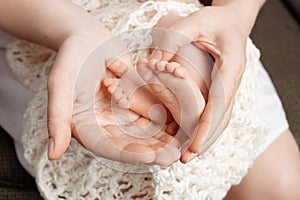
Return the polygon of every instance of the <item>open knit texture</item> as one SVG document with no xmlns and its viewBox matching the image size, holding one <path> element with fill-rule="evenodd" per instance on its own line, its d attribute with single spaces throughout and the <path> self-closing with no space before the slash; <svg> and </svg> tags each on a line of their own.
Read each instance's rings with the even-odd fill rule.
<svg viewBox="0 0 300 200">
<path fill-rule="evenodd" d="M 269 131 L 258 117 L 256 109 L 256 75 L 258 70 L 260 54 L 249 38 L 247 45 L 247 66 L 240 86 L 237 92 L 230 122 L 220 138 L 211 137 L 209 143 L 214 143 L 205 154 L 187 164 L 178 162 L 168 167 L 125 164 L 96 157 L 80 145 L 76 140 L 72 139 L 69 148 L 60 160 L 49 161 L 46 154 L 48 138 L 47 129 L 47 76 L 55 58 L 56 53 L 44 47 L 24 41 L 18 40 L 10 44 L 7 49 L 7 57 L 9 64 L 19 81 L 36 92 L 35 96 L 29 104 L 24 117 L 24 134 L 22 139 L 25 151 L 25 157 L 29 164 L 34 168 L 36 181 L 42 196 L 46 199 L 190 199 L 223 199 L 231 186 L 240 183 L 255 159 L 261 152 L 260 148 L 264 143 Z M 106 27 L 121 38 L 132 52 L 132 58 L 135 63 L 139 57 L 145 57 L 149 52 L 135 49 L 149 46 L 152 41 L 149 29 L 142 29 L 138 31 L 128 32 L 129 30 L 153 27 L 162 16 L 170 12 L 178 12 L 181 16 L 185 16 L 201 8 L 201 5 L 175 2 L 155 2 L 151 1 L 143 2 L 135 0 L 123 1 L 108 1 L 86 0 L 77 0 L 73 2 L 88 11 L 107 26 Z"/>
</svg>

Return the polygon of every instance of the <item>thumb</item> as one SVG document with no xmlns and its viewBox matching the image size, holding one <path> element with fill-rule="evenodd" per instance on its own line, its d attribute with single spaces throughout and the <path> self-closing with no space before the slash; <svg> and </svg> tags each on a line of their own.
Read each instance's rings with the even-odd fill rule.
<svg viewBox="0 0 300 200">
<path fill-rule="evenodd" d="M 156 47 L 152 52 L 149 58 L 151 61 L 151 59 L 162 60 L 167 61 L 171 60 L 174 56 L 176 52 L 169 52 L 170 51 L 160 49 L 159 47 Z M 175 50 L 177 51 L 179 49 Z"/>
<path fill-rule="evenodd" d="M 61 71 L 55 68 L 51 72 L 48 82 L 48 132 L 49 136 L 48 151 L 48 157 L 50 160 L 59 159 L 63 154 L 66 150 L 69 145 L 71 137 L 71 130 L 70 126 L 72 117 L 73 101 L 73 87 L 70 86 L 70 84 L 65 84 L 68 82 L 65 75 Z"/>
<path fill-rule="evenodd" d="M 202 26 L 199 19 L 201 19 L 199 16 L 200 12 L 197 11 L 192 13 L 188 16 L 180 19 L 176 21 L 168 28 L 153 28 L 152 33 L 152 39 L 153 41 L 152 46 L 154 49 L 149 59 L 153 59 L 169 61 L 176 53 L 180 48 L 187 44 L 194 42 L 199 37 L 200 33 L 200 29 Z"/>
<path fill-rule="evenodd" d="M 193 40 L 189 37 L 187 37 L 191 34 L 187 32 L 191 31 L 187 23 L 186 26 L 183 26 L 182 23 L 177 23 L 169 29 L 155 28 L 153 29 L 152 34 L 153 41 L 152 46 L 155 48 L 150 56 L 150 60 L 151 59 L 163 60 L 168 61 L 173 58 L 173 57 L 181 47 L 192 42 Z"/>
</svg>

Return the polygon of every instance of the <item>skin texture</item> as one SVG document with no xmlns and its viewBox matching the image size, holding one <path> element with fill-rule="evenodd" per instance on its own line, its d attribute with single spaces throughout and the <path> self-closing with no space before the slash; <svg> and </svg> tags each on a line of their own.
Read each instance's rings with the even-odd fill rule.
<svg viewBox="0 0 300 200">
<path fill-rule="evenodd" d="M 137 70 L 130 70 L 126 69 L 127 73 L 123 73 L 119 79 L 113 78 L 104 79 L 104 83 L 118 106 L 124 109 L 129 109 L 145 117 L 154 121 L 161 121 L 162 111 L 154 108 L 156 103 L 167 111 L 166 121 L 169 122 L 171 113 L 175 121 L 182 128 L 186 135 L 185 139 L 192 137 L 197 127 L 199 119 L 205 105 L 205 99 L 207 99 L 208 89 L 210 82 L 211 64 L 211 60 L 208 54 L 191 44 L 187 44 L 180 49 L 172 59 L 172 62 L 168 62 L 155 60 L 140 59 L 137 64 Z M 152 32 L 153 46 L 157 46 L 159 35 L 164 33 L 165 29 L 171 24 L 182 18 L 175 13 L 171 13 L 166 16 L 162 17 L 156 25 Z M 113 73 L 122 74 L 119 69 L 124 69 L 127 67 L 122 62 L 117 64 L 122 67 L 112 69 Z M 180 141 L 182 144 L 188 141 Z M 157 99 L 152 98 L 157 97 Z"/>
<path fill-rule="evenodd" d="M 71 135 L 71 128 L 74 97 L 75 80 L 81 65 L 94 48 L 113 37 L 101 24 L 93 19 L 90 15 L 68 1 L 33 1 L 26 0 L 21 2 L 14 0 L 8 2 L 2 0 L 0 3 L 2 9 L 0 16 L 0 27 L 5 30 L 19 37 L 43 44 L 54 49 L 58 50 L 58 55 L 51 72 L 49 79 L 49 87 L 48 123 L 50 140 L 49 147 L 49 159 L 56 159 L 60 157 L 66 149 L 69 143 Z M 169 29 L 182 34 L 193 41 L 196 46 L 201 47 L 211 53 L 216 58 L 216 67 L 213 68 L 219 70 L 221 76 L 215 76 L 216 72 L 212 72 L 212 83 L 209 94 L 208 101 L 203 114 L 200 120 L 200 124 L 198 132 L 195 136 L 186 154 L 181 157 L 184 162 L 190 160 L 190 154 L 198 152 L 204 137 L 208 132 L 221 131 L 226 125 L 230 115 L 233 98 L 235 92 L 241 76 L 245 62 L 244 49 L 246 37 L 250 31 L 262 1 L 257 0 L 250 3 L 247 1 L 228 0 L 226 1 L 213 1 L 213 4 L 218 6 L 207 7 L 198 12 L 196 12 L 185 18 L 178 21 L 169 27 Z M 222 119 L 212 123 L 212 109 L 214 100 L 218 101 L 216 94 L 220 89 L 218 84 L 222 79 L 224 87 L 225 107 L 220 109 L 220 116 L 213 118 Z M 248 9 L 239 20 L 245 23 L 237 23 L 236 16 L 238 9 L 246 6 Z M 173 40 L 174 46 L 170 48 L 173 53 L 179 49 L 173 49 L 183 45 L 182 40 L 175 44 Z M 172 54 L 164 52 L 159 59 L 170 60 Z M 166 43 L 161 43 L 162 46 L 172 39 L 171 34 L 164 37 Z M 227 26 L 222 23 L 226 16 Z M 90 38 L 90 41 L 83 41 L 83 38 Z M 231 43 L 233 36 L 237 42 Z M 153 56 L 158 55 L 158 51 L 154 51 Z M 233 66 L 230 69 L 223 66 Z M 201 26 L 206 28 L 201 30 Z M 66 99 L 62 103 L 61 99 Z M 236 78 L 232 79 L 233 74 Z"/>
<path fill-rule="evenodd" d="M 221 131 L 226 127 L 232 108 L 233 97 L 239 84 L 245 65 L 245 43 L 254 23 L 257 14 L 264 1 L 257 0 L 253 1 L 219 0 L 214 0 L 211 7 L 207 7 L 185 18 L 171 24 L 168 28 L 171 32 L 180 33 L 190 40 L 183 41 L 172 39 L 172 34 L 168 33 L 162 37 L 161 41 L 152 55 L 151 58 L 163 60 L 170 60 L 178 49 L 188 42 L 193 42 L 194 45 L 207 51 L 213 56 L 216 62 L 212 74 L 212 83 L 209 89 L 208 102 L 204 111 L 200 119 L 198 131 L 189 146 L 188 150 L 182 155 L 181 160 L 184 162 L 188 162 L 194 158 L 199 151 L 205 135 Z M 227 195 L 226 200 L 253 199 L 298 199 L 300 195 L 299 191 L 300 183 L 300 161 L 299 150 L 290 130 L 286 130 L 260 155 L 249 172 L 239 185 L 232 187 Z M 223 109 L 219 108 L 222 112 L 219 113 L 219 117 L 214 117 L 213 108 L 218 102 L 218 94 L 223 91 L 225 102 Z M 166 49 L 163 51 L 158 49 Z"/>
<path fill-rule="evenodd" d="M 180 151 L 176 144 L 169 141 L 168 137 L 161 133 L 149 138 L 149 146 L 145 145 L 145 139 L 138 138 L 134 140 L 130 137 L 116 137 L 125 134 L 115 129 L 100 126 L 97 122 L 103 118 L 108 117 L 112 117 L 112 112 L 108 112 L 94 115 L 94 108 L 101 110 L 106 109 L 108 104 L 101 104 L 102 100 L 101 91 L 101 79 L 107 65 L 106 61 L 114 57 L 121 55 L 127 51 L 122 42 L 118 40 L 96 20 L 87 13 L 69 1 L 53 0 L 55 1 L 32 1 L 26 0 L 21 2 L 13 0 L 11 1 L 0 1 L 0 28 L 18 37 L 42 44 L 58 51 L 56 59 L 50 73 L 48 81 L 48 128 L 49 136 L 48 155 L 49 159 L 58 159 L 67 149 L 72 134 L 78 139 L 81 144 L 97 155 L 118 161 L 155 163 L 163 165 L 168 165 L 178 160 L 180 155 Z M 101 51 L 101 48 L 97 51 L 98 63 L 93 63 L 94 60 L 86 61 L 96 49 L 104 43 L 118 50 Z M 105 143 L 112 142 L 114 147 L 112 151 L 99 150 L 101 142 Z M 131 122 L 136 126 L 144 126 L 147 120 L 136 118 L 126 124 L 129 126 Z M 167 152 L 159 150 L 166 145 L 166 140 L 170 147 L 167 147 L 170 160 L 162 160 L 159 158 Z M 132 68 L 132 64 L 128 54 L 118 59 Z M 82 68 L 85 62 L 92 62 L 92 68 Z M 97 138 L 98 143 L 93 143 L 92 137 Z M 145 153 L 149 156 L 142 157 Z M 92 120 L 88 120 L 90 116 Z"/>
<path fill-rule="evenodd" d="M 232 187 L 225 199 L 226 200 L 248 200 L 257 199 L 266 200 L 270 199 L 279 200 L 284 199 L 291 200 L 295 200 L 299 198 L 300 194 L 299 188 L 300 184 L 300 162 L 299 149 L 295 140 L 290 130 L 285 130 L 260 156 L 256 159 L 253 166 L 249 171 L 240 184 Z"/>
<path fill-rule="evenodd" d="M 95 47 L 113 37 L 109 32 L 90 16 L 79 8 L 67 1 L 55 0 L 35 1 L 25 0 L 21 1 L 15 0 L 6 1 L 0 0 L 0 28 L 18 37 L 42 44 L 58 51 L 58 55 L 49 78 L 49 101 L 48 110 L 49 114 L 48 121 L 50 139 L 49 152 L 49 159 L 58 159 L 65 151 L 69 143 L 72 128 L 75 137 L 93 151 L 93 145 L 84 143 L 84 131 L 87 126 L 81 126 L 82 130 L 73 124 L 73 105 L 76 104 L 75 114 L 80 119 L 80 107 L 86 108 L 84 114 L 88 114 L 90 103 L 86 101 L 76 102 L 81 93 L 75 93 L 83 89 L 76 86 L 75 78 L 80 69 L 81 65 L 89 54 Z M 167 27 L 174 32 L 184 35 L 187 41 L 172 40 L 172 35 L 166 34 L 163 38 L 165 42 L 159 43 L 161 49 L 166 44 L 173 44 L 167 48 L 168 52 L 155 50 L 151 58 L 167 61 L 171 59 L 176 51 L 185 44 L 193 42 L 195 46 L 199 47 L 207 51 L 215 58 L 216 64 L 212 73 L 212 83 L 209 89 L 208 102 L 200 119 L 198 131 L 188 149 L 181 157 L 182 162 L 188 162 L 193 158 L 193 154 L 198 152 L 205 135 L 221 130 L 225 127 L 230 116 L 233 99 L 245 66 L 245 43 L 253 25 L 257 14 L 264 0 L 214 0 L 211 7 L 206 7 Z M 252 168 L 240 185 L 232 188 L 227 198 L 232 199 L 296 199 L 300 196 L 299 191 L 299 152 L 289 130 L 284 132 L 257 160 Z M 106 152 L 96 152 L 100 155 L 123 160 L 119 150 L 123 148 L 128 152 L 135 151 L 133 147 L 111 138 L 120 132 L 114 129 L 114 123 L 108 126 L 103 126 L 108 132 L 104 132 L 105 140 L 110 139 L 116 144 L 116 154 L 110 154 Z M 216 121 L 212 121 L 213 117 L 212 111 L 213 105 L 218 102 L 217 95 L 222 81 L 225 100 L 224 109 L 220 108 L 220 114 Z M 155 139 L 154 147 L 145 152 L 144 149 L 136 148 L 143 152 L 152 154 L 143 162 L 155 162 L 160 163 L 160 157 L 151 153 L 153 149 L 158 150 L 157 144 L 172 143 L 167 139 L 158 134 L 159 142 Z M 90 93 L 87 98 L 99 97 L 95 103 L 102 102 L 100 96 Z M 96 119 L 111 116 L 110 111 L 105 114 L 96 115 Z M 131 161 L 141 161 L 139 157 L 133 156 Z M 171 129 L 173 133 L 177 126 L 166 128 L 166 132 Z M 130 59 L 123 58 L 125 63 L 130 66 Z M 107 105 L 98 106 L 99 110 L 105 110 Z M 137 145 L 143 145 L 143 141 L 133 141 Z M 176 155 L 168 162 L 177 161 Z M 127 137 L 125 141 L 131 142 L 133 138 Z M 143 118 L 138 124 L 145 124 Z M 176 142 L 174 142 L 173 148 L 176 149 Z M 86 38 L 91 38 L 87 42 Z M 98 92 L 103 91 L 99 88 Z"/>
<path fill-rule="evenodd" d="M 207 7 L 195 12 L 190 15 L 175 22 L 168 26 L 168 31 L 160 35 L 161 40 L 157 43 L 157 47 L 149 58 L 169 61 L 180 48 L 188 43 L 192 43 L 196 46 L 209 52 L 215 58 L 215 64 L 211 76 L 212 83 L 209 89 L 208 101 L 199 121 L 198 130 L 194 136 L 186 152 L 182 154 L 181 161 L 187 162 L 193 159 L 201 150 L 201 146 L 207 135 L 216 134 L 220 133 L 227 125 L 231 114 L 234 97 L 242 77 L 245 67 L 246 60 L 245 51 L 246 40 L 251 30 L 258 12 L 264 1 L 238 1 L 234 0 L 220 1 L 212 1 L 212 6 Z M 247 10 L 243 9 L 247 6 Z M 242 16 L 238 18 L 235 16 Z M 223 23 L 225 19 L 226 23 Z"/>
<path fill-rule="evenodd" d="M 128 109 L 140 114 L 145 117 L 154 121 L 160 122 L 164 111 L 154 106 L 160 105 L 165 110 L 170 111 L 175 121 L 184 131 L 188 138 L 192 136 L 197 127 L 200 116 L 204 108 L 206 96 L 204 98 L 202 94 L 207 94 L 207 82 L 209 85 L 209 79 L 203 79 L 202 77 L 207 78 L 210 72 L 210 62 L 208 56 L 199 49 L 190 43 L 180 50 L 173 60 L 178 62 L 169 62 L 143 59 L 139 60 L 136 70 L 130 70 L 118 78 L 110 78 L 104 79 L 104 84 L 113 98 L 120 108 L 124 109 Z M 168 113 L 166 117 L 167 123 L 171 120 Z M 121 74 L 118 69 L 114 69 L 116 74 Z M 142 87 L 142 89 L 136 90 L 137 88 L 141 88 L 141 85 L 147 85 L 147 87 Z M 156 97 L 159 99 L 152 99 Z M 184 143 L 187 141 L 180 141 Z M 121 62 L 119 65 L 123 65 Z"/>
<path fill-rule="evenodd" d="M 148 96 L 145 96 L 144 92 L 137 92 L 134 97 L 131 98 L 126 94 L 129 87 L 139 87 L 127 82 L 128 78 L 126 76 L 122 78 L 126 80 L 121 84 L 115 83 L 116 90 L 111 93 L 122 108 L 122 105 L 123 98 L 130 99 L 129 101 L 140 102 L 146 97 L 155 95 L 171 113 L 174 119 L 187 134 L 191 136 L 197 125 L 201 113 L 205 105 L 204 99 L 196 83 L 196 82 L 185 68 L 174 62 L 169 63 L 153 60 L 141 59 L 137 66 L 137 70 L 138 74 L 148 86 L 148 90 L 153 94 L 145 94 Z M 151 108 L 156 102 L 149 101 L 147 104 L 137 105 L 140 108 L 136 109 L 135 108 L 133 103 L 131 109 L 140 110 L 143 110 L 144 113 L 148 112 L 149 114 Z M 119 94 L 119 90 L 123 91 Z M 186 116 L 183 118 L 180 116 Z M 125 109 L 128 107 L 123 107 Z"/>
</svg>

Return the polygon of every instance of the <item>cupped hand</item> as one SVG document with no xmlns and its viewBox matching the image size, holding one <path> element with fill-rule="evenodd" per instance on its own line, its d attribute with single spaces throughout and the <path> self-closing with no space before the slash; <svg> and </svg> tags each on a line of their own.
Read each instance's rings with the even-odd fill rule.
<svg viewBox="0 0 300 200">
<path fill-rule="evenodd" d="M 48 108 L 48 124 L 49 138 L 48 155 L 49 159 L 58 159 L 67 149 L 72 134 L 83 146 L 98 156 L 113 160 L 132 163 L 140 162 L 145 163 L 154 163 L 162 165 L 168 165 L 179 159 L 180 153 L 177 141 L 163 130 L 154 132 L 145 138 L 144 127 L 149 124 L 149 120 L 141 117 L 130 111 L 124 114 L 116 109 L 114 112 L 110 97 L 103 86 L 101 82 L 106 73 L 106 61 L 112 58 L 117 58 L 128 65 L 128 69 L 132 67 L 131 59 L 122 43 L 100 24 L 91 24 L 74 31 L 66 40 L 59 49 L 57 57 L 51 71 L 48 82 L 48 93 L 49 97 Z M 134 137 L 137 135 L 129 135 L 133 131 L 141 135 L 141 137 Z M 122 121 L 117 119 L 127 119 Z"/>
<path fill-rule="evenodd" d="M 151 58 L 166 60 L 170 60 L 181 47 L 191 42 L 196 46 L 206 51 L 212 55 L 215 61 L 211 75 L 211 82 L 207 104 L 200 118 L 198 127 L 195 131 L 194 135 L 181 157 L 181 162 L 188 162 L 196 156 L 206 151 L 213 142 L 207 143 L 207 138 L 212 137 L 216 139 L 228 124 L 231 114 L 235 95 L 238 88 L 245 68 L 246 58 L 246 42 L 248 35 L 248 30 L 241 25 L 238 20 L 234 10 L 229 6 L 214 6 L 210 7 L 205 7 L 171 24 L 167 29 L 156 31 L 160 38 L 156 43 Z"/>
<path fill-rule="evenodd" d="M 153 163 L 166 166 L 171 164 L 180 158 L 179 142 L 168 133 L 165 131 L 166 125 L 151 127 L 151 121 L 129 110 L 120 109 L 117 104 L 115 104 L 105 86 L 102 83 L 98 89 L 97 87 L 94 99 L 86 98 L 85 94 L 81 94 L 75 101 L 73 115 L 73 136 L 85 147 L 90 150 L 96 155 L 109 159 L 129 163 Z"/>
</svg>

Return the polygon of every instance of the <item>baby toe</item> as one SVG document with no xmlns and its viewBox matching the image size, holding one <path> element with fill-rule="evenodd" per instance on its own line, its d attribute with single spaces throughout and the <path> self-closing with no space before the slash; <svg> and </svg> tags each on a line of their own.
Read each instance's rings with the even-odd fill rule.
<svg viewBox="0 0 300 200">
<path fill-rule="evenodd" d="M 116 87 L 114 92 L 113 95 L 114 99 L 117 101 L 119 101 L 124 95 L 122 91 L 119 87 Z"/>
<path fill-rule="evenodd" d="M 122 76 L 127 72 L 129 67 L 119 59 L 115 59 L 111 58 L 107 60 L 106 63 L 107 68 L 115 75 L 118 77 L 121 77 Z"/>
<path fill-rule="evenodd" d="M 139 59 L 137 63 L 137 67 L 141 66 L 142 65 L 148 64 L 149 63 L 148 59 L 144 58 L 140 58 L 142 59 Z"/>
<path fill-rule="evenodd" d="M 121 108 L 128 109 L 129 109 L 129 100 L 125 97 L 124 96 L 119 100 L 118 104 Z"/>
<path fill-rule="evenodd" d="M 165 71 L 166 67 L 168 63 L 169 62 L 164 61 L 160 61 L 156 63 L 156 70 L 161 72 L 164 71 Z"/>
<path fill-rule="evenodd" d="M 178 78 L 184 78 L 186 73 L 186 70 L 185 69 L 181 67 L 177 67 L 174 72 L 174 75 Z"/>
<path fill-rule="evenodd" d="M 176 67 L 173 63 L 168 63 L 166 67 L 166 69 L 169 73 L 173 73 L 175 71 Z"/>
<path fill-rule="evenodd" d="M 155 59 L 151 59 L 148 64 L 147 67 L 148 65 L 149 69 L 153 70 L 152 71 L 156 70 L 156 63 L 159 61 Z"/>
</svg>

